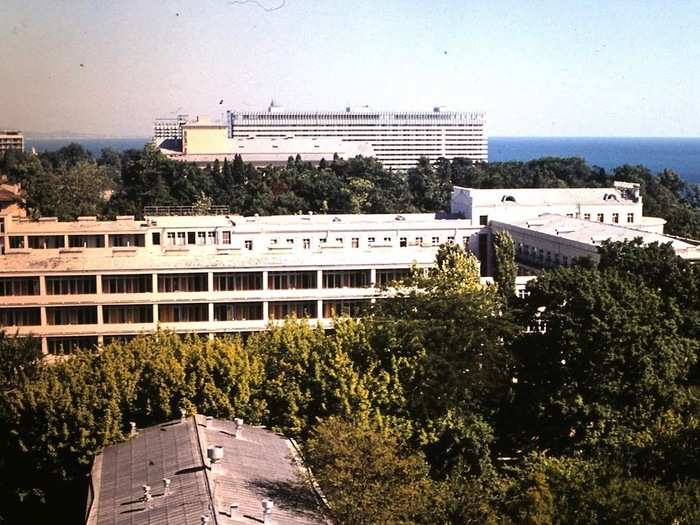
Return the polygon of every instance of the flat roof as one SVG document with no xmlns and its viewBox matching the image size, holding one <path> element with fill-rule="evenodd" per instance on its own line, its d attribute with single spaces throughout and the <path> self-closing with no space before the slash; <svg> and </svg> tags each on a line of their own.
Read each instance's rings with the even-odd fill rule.
<svg viewBox="0 0 700 525">
<path fill-rule="evenodd" d="M 529 188 L 487 189 L 469 188 L 454 186 L 453 192 L 462 191 L 469 192 L 473 200 L 473 206 L 546 206 L 566 204 L 603 205 L 637 204 L 640 200 L 636 201 L 626 195 L 626 190 L 614 187 L 610 188 Z"/>
<path fill-rule="evenodd" d="M 2 274 L 16 273 L 22 274 L 39 272 L 73 273 L 86 272 L 133 273 L 155 271 L 170 272 L 199 270 L 246 271 L 267 269 L 322 268 L 327 269 L 365 267 L 381 268 L 406 267 L 414 263 L 425 265 L 434 263 L 438 247 L 426 246 L 388 247 L 380 245 L 370 248 L 350 248 L 331 244 L 315 250 L 303 250 L 284 246 L 274 247 L 262 252 L 225 248 L 215 245 L 173 247 L 163 251 L 158 248 L 96 248 L 56 250 L 23 250 L 18 253 L 6 253 L 2 258 Z"/>
<path fill-rule="evenodd" d="M 656 242 L 661 244 L 668 243 L 678 252 L 697 250 L 697 246 L 670 236 L 646 231 L 621 225 L 604 223 L 575 218 L 571 218 L 556 214 L 542 214 L 536 218 L 527 220 L 509 222 L 499 221 L 491 221 L 495 224 L 505 229 L 512 226 L 525 230 L 544 234 L 590 245 L 599 245 L 605 240 L 616 242 L 641 238 L 644 244 Z"/>
<path fill-rule="evenodd" d="M 262 499 L 273 500 L 272 521 L 281 525 L 318 525 L 325 524 L 320 514 L 316 494 L 298 479 L 306 475 L 293 443 L 283 436 L 261 427 L 244 425 L 240 437 L 236 438 L 236 425 L 233 421 L 212 420 L 208 427 L 206 417 L 198 415 L 137 430 L 139 434 L 125 442 L 107 447 L 95 460 L 92 471 L 94 498 L 88 510 L 87 525 L 189 525 L 201 523 L 201 516 L 208 516 L 212 525 L 234 522 L 229 515 L 231 502 L 238 503 L 238 515 L 234 523 L 257 524 L 262 522 Z M 207 457 L 207 448 L 212 445 L 223 447 L 223 459 L 211 469 Z M 151 502 L 145 502 L 143 485 L 151 486 Z M 171 480 L 167 491 L 163 479 Z"/>
</svg>

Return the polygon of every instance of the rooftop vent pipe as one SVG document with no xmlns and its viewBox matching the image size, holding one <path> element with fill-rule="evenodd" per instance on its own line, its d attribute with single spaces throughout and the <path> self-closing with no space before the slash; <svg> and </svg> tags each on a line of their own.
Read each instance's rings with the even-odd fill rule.
<svg viewBox="0 0 700 525">
<path fill-rule="evenodd" d="M 263 525 L 267 525 L 271 524 L 271 516 L 274 505 L 273 501 L 268 499 L 264 499 L 266 500 L 262 500 L 263 514 Z"/>
<path fill-rule="evenodd" d="M 168 478 L 163 478 L 164 494 L 165 496 L 169 495 L 170 491 L 169 489 L 171 484 L 171 480 Z"/>
<path fill-rule="evenodd" d="M 180 418 L 181 422 L 185 423 L 187 416 L 187 412 L 185 408 L 181 407 L 180 410 Z"/>
<path fill-rule="evenodd" d="M 242 439 L 243 419 L 240 418 L 236 418 L 235 421 L 235 438 L 237 439 Z"/>
<path fill-rule="evenodd" d="M 132 421 L 131 423 L 130 421 L 130 437 L 134 438 L 137 434 L 137 428 L 136 423 Z"/>
<path fill-rule="evenodd" d="M 213 417 L 211 416 L 207 416 L 206 419 L 206 427 L 209 428 L 213 428 Z"/>
<path fill-rule="evenodd" d="M 212 465 L 217 463 L 223 459 L 224 455 L 224 450 L 223 446 L 216 445 L 212 445 L 207 448 L 207 455 Z"/>
</svg>

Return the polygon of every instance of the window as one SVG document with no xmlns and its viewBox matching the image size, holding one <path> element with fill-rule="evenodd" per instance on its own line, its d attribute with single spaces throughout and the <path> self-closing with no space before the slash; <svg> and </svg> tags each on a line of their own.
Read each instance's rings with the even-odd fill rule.
<svg viewBox="0 0 700 525">
<path fill-rule="evenodd" d="M 29 235 L 28 238 L 28 244 L 29 248 L 34 249 L 52 249 L 63 248 L 65 245 L 65 240 L 64 236 L 60 235 L 42 236 L 33 236 Z"/>
<path fill-rule="evenodd" d="M 46 307 L 47 323 L 50 325 L 72 325 L 97 324 L 97 306 L 68 306 L 66 307 Z"/>
<path fill-rule="evenodd" d="M 253 248 L 253 241 L 251 240 L 245 240 L 244 243 L 244 248 L 247 250 L 252 250 Z"/>
<path fill-rule="evenodd" d="M 374 243 L 375 241 L 375 237 L 368 237 L 368 240 L 367 238 L 368 243 Z"/>
<path fill-rule="evenodd" d="M 439 245 L 439 237 L 435 236 L 433 236 L 432 239 L 432 245 L 435 246 Z"/>
<path fill-rule="evenodd" d="M 167 245 L 168 245 L 172 246 L 176 244 L 176 236 L 175 232 L 167 232 L 166 237 L 167 235 Z"/>
<path fill-rule="evenodd" d="M 96 294 L 96 276 L 56 276 L 54 277 L 46 277 L 46 291 L 47 295 L 71 295 Z"/>
<path fill-rule="evenodd" d="M 406 247 L 407 245 L 407 238 L 405 237 L 401 237 L 399 240 L 399 246 L 402 247 Z"/>
<path fill-rule="evenodd" d="M 24 248 L 24 237 L 20 236 L 10 236 L 10 248 L 16 249 L 20 249 Z"/>
<path fill-rule="evenodd" d="M 262 290 L 262 272 L 231 272 L 229 273 L 214 273 L 213 278 L 213 283 L 214 291 L 228 291 L 251 290 Z"/>
<path fill-rule="evenodd" d="M 160 322 L 204 322 L 208 321 L 208 304 L 204 303 L 195 303 L 193 304 L 160 304 L 158 307 L 158 318 Z"/>
<path fill-rule="evenodd" d="M 234 321 L 259 320 L 263 319 L 263 302 L 240 302 L 238 303 L 218 303 L 214 305 L 214 321 Z"/>
<path fill-rule="evenodd" d="M 447 242 L 450 243 L 454 243 L 454 238 L 455 240 L 454 236 L 448 236 L 447 238 Z"/>
<path fill-rule="evenodd" d="M 293 238 L 290 238 L 286 239 L 287 246 L 288 245 L 292 245 L 294 244 L 294 240 Z"/>
<path fill-rule="evenodd" d="M 174 273 L 172 274 L 158 274 L 158 292 L 162 293 L 183 292 L 198 292 L 207 291 L 208 285 L 207 273 L 190 273 L 180 274 Z"/>
<path fill-rule="evenodd" d="M 589 213 L 584 213 L 584 220 L 590 220 L 591 218 L 591 214 Z"/>
<path fill-rule="evenodd" d="M 226 244 L 227 245 L 231 244 L 231 232 L 229 231 L 222 231 L 222 244 Z"/>
<path fill-rule="evenodd" d="M 604 214 L 602 213 L 598 213 L 597 216 L 597 221 L 600 222 L 604 222 Z"/>
<path fill-rule="evenodd" d="M 111 234 L 108 236 L 109 242 L 109 247 L 129 247 L 133 246 L 137 247 L 141 247 L 145 246 L 145 234 Z"/>
<path fill-rule="evenodd" d="M 317 287 L 317 271 L 281 271 L 277 272 L 268 272 L 268 289 L 272 290 L 289 289 L 311 289 Z"/>
<path fill-rule="evenodd" d="M 359 248 L 359 238 L 355 238 L 355 237 L 351 239 L 351 247 L 354 248 Z"/>
<path fill-rule="evenodd" d="M 217 244 L 216 243 L 216 231 L 208 231 L 207 233 L 206 244 L 211 245 Z"/>
<path fill-rule="evenodd" d="M 418 235 L 415 239 L 416 245 L 421 246 L 423 241 L 423 237 L 419 236 Z"/>
<path fill-rule="evenodd" d="M 40 291 L 39 282 L 39 277 L 9 277 L 5 278 L 0 278 L 0 296 L 16 296 L 39 295 Z"/>
<path fill-rule="evenodd" d="M 47 348 L 49 353 L 57 355 L 66 354 L 79 349 L 90 350 L 96 347 L 98 343 L 97 336 L 78 336 L 76 337 L 47 337 Z"/>
<path fill-rule="evenodd" d="M 311 241 L 309 238 L 305 238 L 304 240 L 303 238 L 303 249 L 310 249 L 311 245 Z"/>
<path fill-rule="evenodd" d="M 29 307 L 27 308 L 4 308 L 0 309 L 0 326 L 4 327 L 15 326 L 38 326 L 41 324 L 39 307 Z"/>
<path fill-rule="evenodd" d="M 343 238 L 336 238 L 335 240 L 337 244 L 343 244 L 344 240 Z"/>
<path fill-rule="evenodd" d="M 158 232 L 153 232 L 152 235 L 152 244 L 155 245 L 160 245 L 160 233 Z"/>
<path fill-rule="evenodd" d="M 104 239 L 104 235 L 70 235 L 68 238 L 68 243 L 69 247 L 78 248 L 101 248 L 105 246 Z"/>
<path fill-rule="evenodd" d="M 152 292 L 152 274 L 144 274 L 140 275 L 106 275 L 102 276 L 102 292 L 106 294 L 116 294 L 125 293 L 129 294 L 136 293 L 148 293 Z"/>
<path fill-rule="evenodd" d="M 331 271 L 323 270 L 323 288 L 360 288 L 369 287 L 371 282 L 370 270 L 335 270 Z"/>
<path fill-rule="evenodd" d="M 268 302 L 268 314 L 270 319 L 283 319 L 292 316 L 299 318 L 309 317 L 313 318 L 317 317 L 317 301 L 290 301 L 288 302 Z"/>
<path fill-rule="evenodd" d="M 384 237 L 384 239 L 383 239 L 385 243 L 391 243 L 391 237 Z"/>
<path fill-rule="evenodd" d="M 619 223 L 619 213 L 613 213 L 612 216 L 612 222 L 616 224 Z"/>
<path fill-rule="evenodd" d="M 388 286 L 396 282 L 402 281 L 410 276 L 410 268 L 394 268 L 392 269 L 378 269 L 376 272 L 376 287 Z"/>
<path fill-rule="evenodd" d="M 103 306 L 103 322 L 106 324 L 121 324 L 144 323 L 149 323 L 153 322 L 153 306 L 149 304 L 143 304 L 141 305 L 107 305 Z"/>
<path fill-rule="evenodd" d="M 488 223 L 488 215 L 481 215 L 479 218 L 479 224 L 483 226 L 487 225 Z"/>
<path fill-rule="evenodd" d="M 571 218 L 575 217 L 574 216 L 574 214 L 572 213 L 568 213 L 567 212 L 566 217 Z"/>
<path fill-rule="evenodd" d="M 177 240 L 176 244 L 179 245 L 185 245 L 186 243 L 186 232 L 177 232 Z"/>
<path fill-rule="evenodd" d="M 634 221 L 634 213 L 627 213 L 627 223 L 633 223 Z"/>
<path fill-rule="evenodd" d="M 365 309 L 370 305 L 370 300 L 333 300 L 323 301 L 323 318 L 332 318 L 342 316 L 355 317 L 359 317 L 363 314 Z"/>
<path fill-rule="evenodd" d="M 270 240 L 270 244 L 272 245 L 276 245 L 278 243 L 278 239 L 274 238 Z"/>
<path fill-rule="evenodd" d="M 206 242 L 206 232 L 197 232 L 196 235 L 197 236 L 196 240 L 196 244 L 199 245 L 204 245 Z"/>
</svg>

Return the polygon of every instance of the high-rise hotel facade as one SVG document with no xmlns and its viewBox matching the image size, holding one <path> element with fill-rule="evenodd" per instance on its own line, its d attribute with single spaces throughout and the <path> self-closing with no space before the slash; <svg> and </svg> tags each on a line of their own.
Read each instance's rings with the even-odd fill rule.
<svg viewBox="0 0 700 525">
<path fill-rule="evenodd" d="M 462 158 L 485 163 L 488 159 L 488 143 L 485 130 L 485 118 L 483 113 L 450 111 L 437 107 L 428 112 L 410 112 L 370 111 L 365 109 L 330 112 L 292 112 L 271 104 L 267 111 L 255 112 L 228 111 L 225 124 L 214 125 L 205 121 L 182 122 L 178 119 L 158 119 L 154 125 L 154 143 L 174 159 L 202 164 L 231 157 L 238 153 L 244 161 L 259 165 L 284 163 L 289 156 L 301 155 L 304 160 L 317 162 L 324 158 L 329 162 L 335 154 L 345 159 L 360 155 L 377 158 L 386 169 L 405 170 L 413 168 L 423 156 L 433 162 L 441 158 Z"/>
</svg>

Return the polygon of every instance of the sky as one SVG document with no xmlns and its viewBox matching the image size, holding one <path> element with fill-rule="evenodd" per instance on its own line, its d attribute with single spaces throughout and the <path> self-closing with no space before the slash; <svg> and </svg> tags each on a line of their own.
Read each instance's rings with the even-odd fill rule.
<svg viewBox="0 0 700 525">
<path fill-rule="evenodd" d="M 700 0 L 511 1 L 429 0 L 0 0 L 0 127 L 17 128 L 29 133 L 66 131 L 111 136 L 150 136 L 153 119 L 182 113 L 208 115 L 216 119 L 227 110 L 265 110 L 271 99 L 291 110 L 341 110 L 348 106 L 369 106 L 376 110 L 429 110 L 438 105 L 456 110 L 485 111 L 491 136 L 623 136 L 700 137 Z"/>
</svg>

